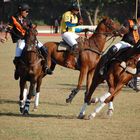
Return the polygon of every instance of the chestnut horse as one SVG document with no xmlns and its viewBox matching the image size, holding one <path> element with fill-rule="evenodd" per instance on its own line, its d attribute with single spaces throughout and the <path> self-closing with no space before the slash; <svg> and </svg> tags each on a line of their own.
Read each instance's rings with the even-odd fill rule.
<svg viewBox="0 0 140 140">
<path fill-rule="evenodd" d="M 44 75 L 42 63 L 44 61 L 43 58 L 40 53 L 37 47 L 37 43 L 38 43 L 36 36 L 37 36 L 37 32 L 36 27 L 32 27 L 31 29 L 30 27 L 26 33 L 25 38 L 25 47 L 22 53 L 22 59 L 20 63 L 19 70 L 20 79 L 19 83 L 20 87 L 20 98 L 19 96 L 20 101 L 19 106 L 20 104 L 20 112 L 24 114 L 24 115 L 28 115 L 29 113 L 29 108 L 31 99 L 35 94 L 35 107 L 39 106 L 38 105 L 39 96 L 40 92 L 40 88 L 42 81 L 42 79 Z M 29 90 L 26 101 L 24 101 L 25 97 L 24 98 L 24 93 L 27 92 L 27 82 L 28 80 L 30 84 L 29 89 Z"/>
<path fill-rule="evenodd" d="M 111 19 L 107 17 L 102 20 L 101 20 L 96 29 L 89 39 L 85 39 L 83 42 L 83 43 L 80 42 L 78 43 L 83 45 L 79 46 L 81 47 L 79 54 L 79 57 L 77 61 L 77 65 L 73 64 L 73 69 L 81 71 L 80 72 L 80 73 L 77 87 L 72 90 L 70 95 L 69 96 L 66 100 L 67 103 L 72 101 L 72 100 L 77 93 L 78 93 L 82 86 L 83 82 L 86 76 L 86 90 L 88 91 L 91 84 L 91 82 L 94 72 L 96 66 L 102 53 L 105 46 L 106 40 L 107 42 L 107 37 L 111 36 L 112 37 L 118 35 L 118 31 L 120 30 L 120 25 L 117 23 L 116 23 Z M 48 66 L 51 67 L 52 70 L 54 70 L 56 64 L 58 64 L 65 67 L 65 60 L 69 52 L 67 51 L 58 51 L 58 47 L 60 43 L 56 42 L 47 42 L 43 45 L 47 48 L 48 52 L 48 59 L 47 57 L 48 62 Z M 71 61 L 75 62 L 75 60 L 74 56 L 70 56 L 73 58 Z M 77 66 L 78 64 L 78 68 Z"/>
<path fill-rule="evenodd" d="M 126 51 L 128 52 L 122 53 L 123 54 L 118 56 L 120 57 L 110 62 L 108 69 L 105 75 L 100 75 L 99 71 L 102 64 L 102 57 L 100 60 L 96 68 L 95 72 L 89 91 L 86 92 L 85 101 L 82 107 L 79 115 L 78 118 L 83 119 L 85 115 L 85 111 L 88 104 L 93 103 L 98 103 L 99 101 L 100 105 L 88 116 L 88 119 L 90 119 L 94 118 L 99 111 L 108 103 L 109 103 L 109 109 L 108 111 L 109 115 L 112 115 L 113 111 L 113 100 L 115 96 L 120 92 L 124 85 L 125 85 L 135 76 L 137 75 L 137 62 L 139 61 L 140 55 L 140 41 L 139 41 L 134 48 L 131 48 Z M 100 83 L 101 83 L 105 80 L 106 80 L 108 85 L 109 90 L 104 95 L 99 98 L 91 98 L 92 95 Z"/>
</svg>

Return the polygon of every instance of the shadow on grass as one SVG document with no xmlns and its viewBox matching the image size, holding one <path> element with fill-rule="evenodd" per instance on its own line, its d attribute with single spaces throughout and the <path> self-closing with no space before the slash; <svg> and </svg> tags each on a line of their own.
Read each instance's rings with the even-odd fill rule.
<svg viewBox="0 0 140 140">
<path fill-rule="evenodd" d="M 6 104 L 4 103 L 13 104 L 18 104 L 18 101 L 6 99 L 0 99 L 0 104 Z"/>
<path fill-rule="evenodd" d="M 77 119 L 77 117 L 73 115 L 65 116 L 67 115 L 61 115 L 55 114 L 57 115 L 49 114 L 30 114 L 27 116 L 25 116 L 21 114 L 9 112 L 6 113 L 6 112 L 1 113 L 0 111 L 0 116 L 4 116 L 17 117 L 21 117 L 34 118 L 50 118 L 63 119 Z"/>
<path fill-rule="evenodd" d="M 45 104 L 55 106 L 67 106 L 70 104 L 66 104 L 65 101 L 62 103 L 61 103 L 53 102 L 55 103 L 51 102 L 47 102 L 43 101 L 45 102 L 42 101 L 38 104 Z M 6 99 L 0 99 L 0 104 L 19 104 L 19 101 L 17 101 Z M 32 100 L 31 103 L 34 103 L 34 100 Z"/>
</svg>

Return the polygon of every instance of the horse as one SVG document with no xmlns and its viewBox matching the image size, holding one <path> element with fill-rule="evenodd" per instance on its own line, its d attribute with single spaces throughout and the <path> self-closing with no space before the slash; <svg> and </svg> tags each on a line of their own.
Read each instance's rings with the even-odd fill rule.
<svg viewBox="0 0 140 140">
<path fill-rule="evenodd" d="M 42 81 L 42 79 L 45 75 L 43 69 L 43 64 L 44 60 L 37 47 L 37 42 L 38 44 L 37 37 L 36 39 L 37 33 L 36 26 L 33 27 L 28 29 L 25 36 L 25 47 L 23 51 L 21 56 L 21 60 L 18 71 L 19 73 L 20 78 L 19 82 L 20 88 L 20 93 L 19 100 L 20 112 L 24 114 L 22 115 L 27 115 L 29 114 L 29 110 L 30 102 L 33 96 L 35 95 L 35 100 L 34 109 L 37 109 L 39 100 L 40 88 Z M 27 97 L 27 98 L 23 95 L 26 94 L 27 94 L 27 84 L 28 80 L 30 84 L 29 89 L 29 91 Z"/>
<path fill-rule="evenodd" d="M 92 103 L 100 103 L 100 105 L 95 108 L 95 110 L 85 119 L 91 119 L 95 117 L 97 113 L 99 113 L 102 108 L 107 104 L 109 104 L 108 114 L 110 117 L 113 113 L 114 108 L 113 107 L 113 101 L 115 96 L 119 94 L 119 93 L 125 85 L 127 85 L 130 80 L 135 76 L 138 76 L 137 69 L 137 64 L 139 60 L 140 56 L 140 48 L 139 50 L 140 44 L 140 40 L 139 43 L 133 48 L 132 48 L 125 50 L 125 52 L 119 54 L 119 51 L 118 54 L 119 57 L 116 56 L 116 59 L 113 59 L 109 64 L 106 72 L 105 75 L 100 75 L 100 73 L 99 71 L 102 64 L 102 60 L 104 60 L 101 58 L 96 68 L 89 91 L 86 92 L 84 103 L 79 114 L 78 118 L 81 119 L 85 118 L 85 112 L 87 105 L 89 105 Z M 106 80 L 108 87 L 108 92 L 107 92 L 102 96 L 99 98 L 92 98 L 91 100 L 92 95 L 100 83 L 101 84 L 104 80 Z"/>
<path fill-rule="evenodd" d="M 116 21 L 116 23 L 111 19 L 108 17 L 104 18 L 99 22 L 99 23 L 96 29 L 89 38 L 86 38 L 78 43 L 80 47 L 78 48 L 80 49 L 79 54 L 79 58 L 77 59 L 77 63 L 75 63 L 75 56 L 71 56 L 71 62 L 74 62 L 74 63 L 72 63 L 72 67 L 67 67 L 65 64 L 65 60 L 68 55 L 69 55 L 69 51 L 68 50 L 64 51 L 63 50 L 59 51 L 58 49 L 60 44 L 59 42 L 47 42 L 43 45 L 47 48 L 48 52 L 48 59 L 47 57 L 48 66 L 53 70 L 55 69 L 55 65 L 57 64 L 61 65 L 61 66 L 80 71 L 78 82 L 78 84 L 76 88 L 72 89 L 70 94 L 66 101 L 68 103 L 72 102 L 72 101 L 75 96 L 80 90 L 82 87 L 83 82 L 86 76 L 86 90 L 88 91 L 89 88 L 91 84 L 92 76 L 93 78 L 95 68 L 102 54 L 108 37 L 111 36 L 111 38 L 118 35 L 118 31 L 120 30 L 120 26 Z"/>
</svg>

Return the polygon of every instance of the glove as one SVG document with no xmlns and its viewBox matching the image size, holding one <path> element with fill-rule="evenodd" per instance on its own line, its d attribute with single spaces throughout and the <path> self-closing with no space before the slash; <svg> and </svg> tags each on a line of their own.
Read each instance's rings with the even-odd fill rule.
<svg viewBox="0 0 140 140">
<path fill-rule="evenodd" d="M 135 25 L 131 28 L 133 28 L 133 30 L 137 30 L 138 29 L 137 25 Z"/>
<path fill-rule="evenodd" d="M 82 25 L 83 23 L 83 19 L 81 17 L 78 22 L 79 25 Z"/>
<path fill-rule="evenodd" d="M 5 43 L 6 42 L 6 38 L 0 38 L 0 42 Z"/>
</svg>

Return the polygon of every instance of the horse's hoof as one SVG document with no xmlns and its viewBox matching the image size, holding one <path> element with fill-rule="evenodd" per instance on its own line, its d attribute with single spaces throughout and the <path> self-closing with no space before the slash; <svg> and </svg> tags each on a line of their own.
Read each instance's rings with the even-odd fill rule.
<svg viewBox="0 0 140 140">
<path fill-rule="evenodd" d="M 39 109 L 36 107 L 34 107 L 33 110 L 35 112 Z"/>
<path fill-rule="evenodd" d="M 107 115 L 110 117 L 113 115 L 113 111 L 114 110 L 110 109 L 107 111 Z"/>
<path fill-rule="evenodd" d="M 84 119 L 85 118 L 85 114 L 80 113 L 77 118 L 80 119 Z"/>
<path fill-rule="evenodd" d="M 26 110 L 24 110 L 23 115 L 24 116 L 28 116 L 29 114 L 30 113 Z"/>
<path fill-rule="evenodd" d="M 20 113 L 23 113 L 24 112 L 24 108 L 20 107 Z"/>
<path fill-rule="evenodd" d="M 72 102 L 72 98 L 67 98 L 66 101 L 66 103 L 71 103 Z"/>
<path fill-rule="evenodd" d="M 88 120 L 90 120 L 96 117 L 94 116 L 97 114 L 91 114 L 88 116 Z"/>
</svg>

